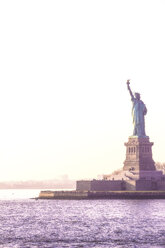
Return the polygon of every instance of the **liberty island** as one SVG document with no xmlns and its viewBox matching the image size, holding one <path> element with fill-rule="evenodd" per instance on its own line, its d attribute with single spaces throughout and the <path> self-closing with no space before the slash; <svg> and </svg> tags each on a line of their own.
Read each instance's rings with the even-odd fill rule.
<svg viewBox="0 0 165 248">
<path fill-rule="evenodd" d="M 145 125 L 145 116 L 147 113 L 147 109 L 141 98 L 139 93 L 135 93 L 134 96 L 130 87 L 130 80 L 127 80 L 126 84 L 131 97 L 132 105 L 133 133 L 128 137 L 128 141 L 124 144 L 126 148 L 126 156 L 123 168 L 121 172 L 117 175 L 103 175 L 102 180 L 80 180 L 76 182 L 76 190 L 70 191 L 41 191 L 38 199 L 89 199 L 106 198 L 110 199 L 117 198 L 117 199 L 128 198 L 134 199 L 141 198 L 145 199 L 148 198 L 161 198 L 165 199 L 165 176 L 162 171 L 156 170 L 155 163 L 152 157 L 152 147 L 154 143 L 149 141 L 149 136 L 146 136 Z"/>
</svg>

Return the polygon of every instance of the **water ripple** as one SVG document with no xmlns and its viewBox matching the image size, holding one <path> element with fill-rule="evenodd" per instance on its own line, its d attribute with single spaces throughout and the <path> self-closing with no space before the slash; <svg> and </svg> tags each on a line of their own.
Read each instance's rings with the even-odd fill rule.
<svg viewBox="0 0 165 248">
<path fill-rule="evenodd" d="M 119 248 L 130 247 L 154 248 L 165 247 L 165 215 L 164 208 L 165 200 L 85 200 L 80 201 L 58 200 L 36 200 L 0 200 L 0 248 L 52 248 L 75 247 L 86 247 L 105 248 L 112 247 Z"/>
</svg>

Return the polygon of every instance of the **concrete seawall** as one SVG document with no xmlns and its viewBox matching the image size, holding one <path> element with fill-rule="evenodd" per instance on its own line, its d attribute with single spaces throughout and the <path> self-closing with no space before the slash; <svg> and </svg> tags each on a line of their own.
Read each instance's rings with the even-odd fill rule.
<svg viewBox="0 0 165 248">
<path fill-rule="evenodd" d="M 88 192 L 84 191 L 81 192 L 73 190 L 74 191 L 41 191 L 39 195 L 39 199 L 87 199 L 88 197 Z"/>
<path fill-rule="evenodd" d="M 109 191 L 105 192 L 97 191 L 79 191 L 73 190 L 75 191 L 41 191 L 38 198 L 35 199 L 67 199 L 71 200 L 78 199 L 76 200 L 85 199 L 165 199 L 165 191 Z"/>
</svg>

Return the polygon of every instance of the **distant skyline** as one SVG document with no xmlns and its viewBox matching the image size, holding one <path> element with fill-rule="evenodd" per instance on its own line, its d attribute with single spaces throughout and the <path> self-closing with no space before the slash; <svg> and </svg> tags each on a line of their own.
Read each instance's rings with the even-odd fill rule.
<svg viewBox="0 0 165 248">
<path fill-rule="evenodd" d="M 17 180 L 43 180 L 56 178 L 66 173 L 70 179 L 76 179 L 97 178 L 97 175 L 107 174 L 122 167 L 125 156 L 125 149 L 124 144 L 133 131 L 131 112 L 131 102 L 126 83 L 127 79 L 131 79 L 131 89 L 141 94 L 141 98 L 147 106 L 148 112 L 146 118 L 146 133 L 154 143 L 153 150 L 153 160 L 165 163 L 165 154 L 164 150 L 165 136 L 164 128 L 165 122 L 163 103 L 165 92 L 165 75 L 164 71 L 165 55 L 165 38 L 164 29 L 165 17 L 164 13 L 165 1 L 159 0 L 133 1 L 129 0 L 93 1 L 32 1 L 0 1 L 0 31 L 1 35 L 0 44 L 0 133 L 0 181 Z"/>
</svg>

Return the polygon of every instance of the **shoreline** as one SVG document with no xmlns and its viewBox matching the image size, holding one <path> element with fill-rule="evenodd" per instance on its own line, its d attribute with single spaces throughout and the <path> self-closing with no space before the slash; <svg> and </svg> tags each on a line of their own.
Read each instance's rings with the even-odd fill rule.
<svg viewBox="0 0 165 248">
<path fill-rule="evenodd" d="M 165 191 L 103 191 L 75 191 L 77 190 L 69 191 L 52 191 L 48 190 L 50 191 L 41 191 L 39 195 L 39 197 L 35 198 L 36 200 L 43 199 L 49 199 L 53 200 L 57 199 L 66 200 L 79 200 L 88 199 L 86 200 L 95 199 L 165 199 Z"/>
</svg>

